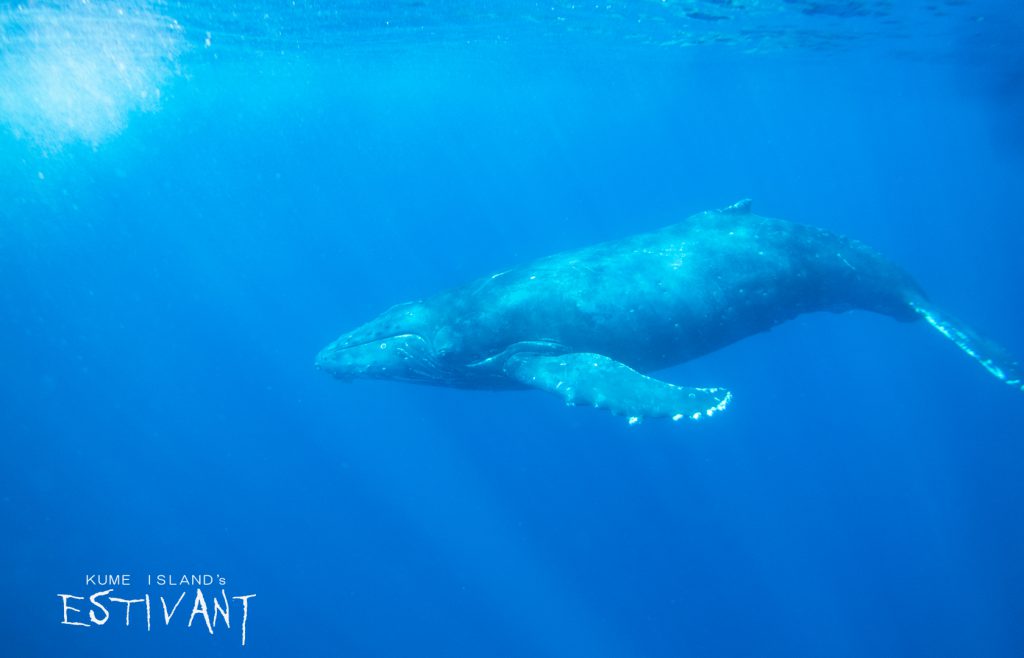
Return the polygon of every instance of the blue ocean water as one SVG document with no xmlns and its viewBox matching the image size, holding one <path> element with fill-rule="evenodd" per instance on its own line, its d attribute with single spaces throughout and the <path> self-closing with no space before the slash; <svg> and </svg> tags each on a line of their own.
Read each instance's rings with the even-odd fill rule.
<svg viewBox="0 0 1024 658">
<path fill-rule="evenodd" d="M 890 2 L 861 1 L 511 2 L 196 3 L 91 1 L 0 4 L 0 515 L 0 617 L 6 655 L 613 656 L 1024 656 L 1024 396 L 1001 384 L 931 329 L 861 312 L 809 315 L 663 373 L 670 382 L 728 386 L 736 397 L 728 412 L 689 426 L 651 420 L 635 427 L 598 410 L 570 409 L 544 393 L 466 391 L 387 382 L 339 383 L 312 368 L 320 347 L 394 303 L 419 298 L 535 257 L 651 229 L 749 196 L 762 214 L 816 225 L 863 240 L 910 270 L 938 303 L 1024 356 L 1019 189 L 1024 175 L 1024 11 L 1013 1 Z M 64 625 L 61 593 L 85 597 L 110 588 L 86 578 L 98 574 L 131 574 L 110 596 L 152 600 L 150 631 L 141 605 L 110 604 L 107 624 Z M 211 634 L 194 610 L 195 587 L 155 583 L 206 573 L 226 583 L 200 587 L 209 597 L 251 595 L 242 647 L 239 600 Z M 90 603 L 71 600 L 70 620 L 89 623 Z M 169 623 L 158 600 L 188 594 Z"/>
</svg>

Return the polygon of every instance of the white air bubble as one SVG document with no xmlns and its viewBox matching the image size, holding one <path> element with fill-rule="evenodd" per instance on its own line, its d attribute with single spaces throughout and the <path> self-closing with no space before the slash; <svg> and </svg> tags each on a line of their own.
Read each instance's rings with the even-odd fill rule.
<svg viewBox="0 0 1024 658">
<path fill-rule="evenodd" d="M 115 4 L 107 0 L 87 2 L 66 0 L 52 3 L 6 3 L 0 7 L 0 115 L 0 124 L 19 137 L 35 143 L 45 152 L 56 152 L 69 143 L 80 142 L 95 146 L 124 130 L 131 113 L 157 110 L 163 84 L 174 74 L 177 56 L 185 48 L 181 25 L 156 11 L 156 2 L 135 0 Z"/>
</svg>

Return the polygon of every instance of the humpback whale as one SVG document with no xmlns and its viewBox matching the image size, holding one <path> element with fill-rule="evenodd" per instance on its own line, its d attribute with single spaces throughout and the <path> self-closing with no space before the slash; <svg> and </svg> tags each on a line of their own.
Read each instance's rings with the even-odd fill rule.
<svg viewBox="0 0 1024 658">
<path fill-rule="evenodd" d="M 647 373 L 693 359 L 808 312 L 863 309 L 905 321 L 924 320 L 1005 383 L 1024 391 L 1021 365 L 1002 348 L 936 308 L 909 274 L 863 243 L 817 228 L 755 214 L 748 199 L 722 209 L 700 213 L 660 230 L 541 258 L 426 299 L 394 306 L 375 319 L 337 338 L 317 354 L 316 366 L 342 380 L 377 378 L 478 389 L 536 388 L 559 396 L 566 404 L 598 407 L 628 418 L 631 424 L 646 418 L 701 419 L 725 410 L 733 396 L 726 388 L 681 386 L 654 378 Z"/>
</svg>

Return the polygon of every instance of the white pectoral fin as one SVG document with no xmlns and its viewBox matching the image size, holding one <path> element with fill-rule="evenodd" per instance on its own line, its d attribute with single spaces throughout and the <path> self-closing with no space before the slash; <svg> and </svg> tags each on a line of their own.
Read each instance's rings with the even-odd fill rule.
<svg viewBox="0 0 1024 658">
<path fill-rule="evenodd" d="M 699 419 L 725 410 L 731 399 L 731 393 L 722 388 L 705 388 L 683 387 L 647 376 L 614 359 L 596 353 L 570 353 L 554 356 L 531 354 L 518 354 L 507 360 L 504 370 L 508 376 L 524 384 L 562 396 L 567 405 L 591 406 L 610 410 L 613 414 L 627 416 L 631 425 L 645 418 Z"/>
<path fill-rule="evenodd" d="M 1024 391 L 1024 368 L 1019 361 L 1000 345 L 980 335 L 967 325 L 923 301 L 914 301 L 910 305 L 925 321 L 974 359 L 996 378 L 1017 389 Z"/>
</svg>

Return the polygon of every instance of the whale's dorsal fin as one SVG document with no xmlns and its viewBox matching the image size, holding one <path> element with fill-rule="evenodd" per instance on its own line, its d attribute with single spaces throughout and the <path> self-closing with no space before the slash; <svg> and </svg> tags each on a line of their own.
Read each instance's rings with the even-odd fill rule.
<svg viewBox="0 0 1024 658">
<path fill-rule="evenodd" d="M 645 418 L 669 417 L 676 421 L 686 418 L 695 420 L 724 410 L 731 399 L 731 395 L 726 389 L 684 387 L 661 381 L 645 375 L 614 359 L 596 353 L 570 353 L 561 355 L 517 354 L 508 359 L 504 368 L 506 374 L 521 383 L 561 396 L 568 405 L 586 405 L 610 410 L 613 414 L 627 416 L 631 425 Z"/>
<path fill-rule="evenodd" d="M 746 215 L 752 213 L 752 200 L 748 198 L 745 198 L 719 210 L 719 213 L 724 214 Z"/>
</svg>

